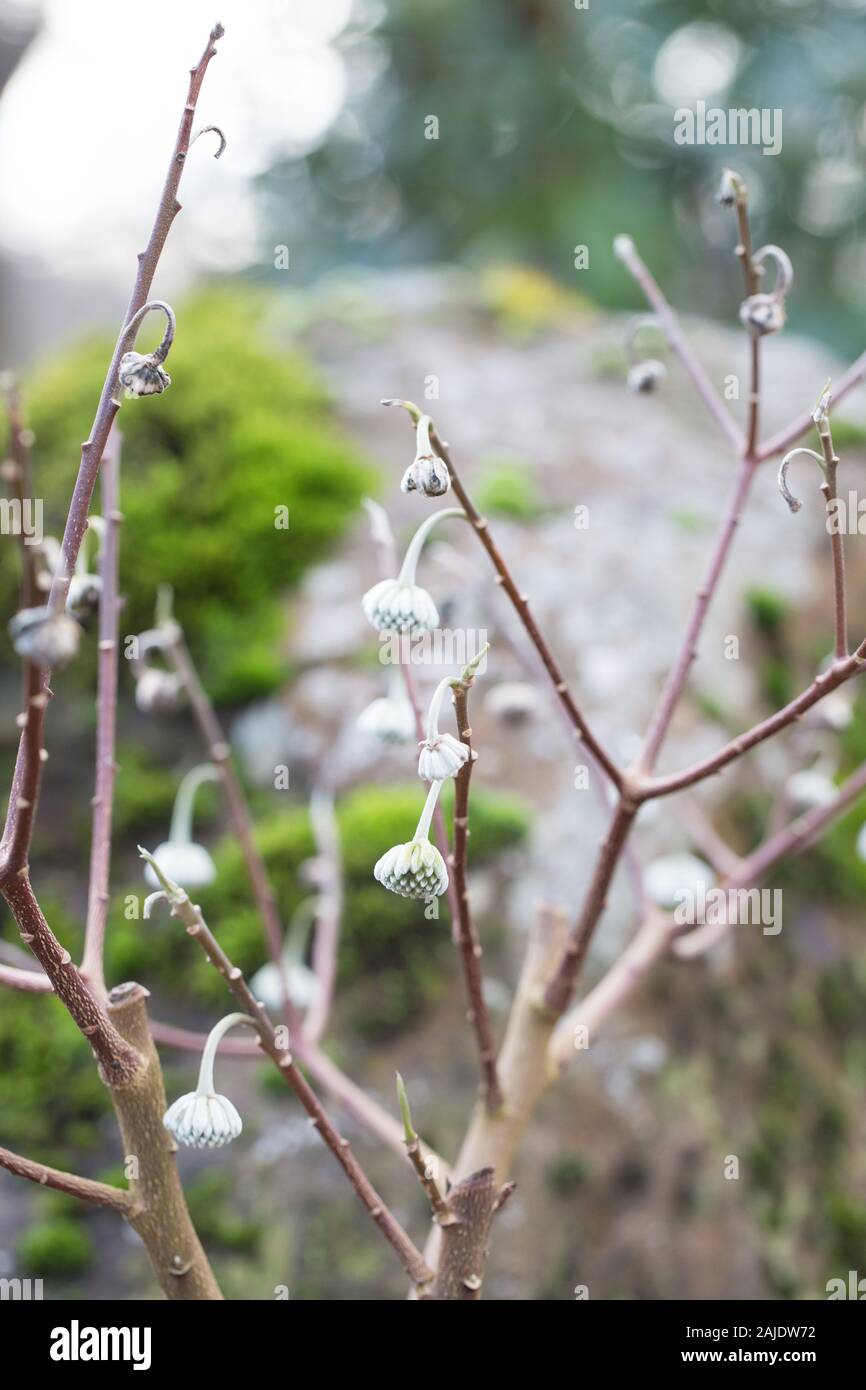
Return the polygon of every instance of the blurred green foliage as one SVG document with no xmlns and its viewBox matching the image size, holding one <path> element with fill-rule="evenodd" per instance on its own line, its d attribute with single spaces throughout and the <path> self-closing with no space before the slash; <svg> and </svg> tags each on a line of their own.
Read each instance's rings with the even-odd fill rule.
<svg viewBox="0 0 866 1390">
<path fill-rule="evenodd" d="M 446 900 L 440 900 L 440 920 L 426 920 L 423 905 L 387 892 L 371 876 L 374 863 L 387 848 L 410 838 L 423 802 L 423 787 L 413 784 L 394 787 L 364 787 L 348 793 L 337 806 L 345 875 L 345 907 L 339 954 L 339 984 L 355 986 L 348 1004 L 353 1023 L 367 1034 L 383 1036 L 404 1025 L 436 995 L 450 950 Z M 205 1005 L 224 1002 L 224 984 L 198 952 L 179 949 L 176 929 L 157 911 L 148 922 L 122 919 L 122 907 L 116 912 L 108 938 L 108 966 L 111 979 L 139 978 L 183 989 L 184 995 Z M 216 850 L 217 881 L 196 896 L 229 956 L 246 974 L 255 971 L 266 959 L 261 925 L 251 897 L 242 854 L 235 839 L 226 839 Z M 298 870 L 316 853 L 307 810 L 298 807 L 261 820 L 256 837 L 270 873 L 284 921 L 288 922 L 310 890 L 303 885 Z M 527 809 L 518 798 L 479 789 L 473 792 L 471 858 L 473 867 L 522 841 L 530 827 Z M 442 799 L 448 816 L 454 798 L 450 786 Z"/>
<path fill-rule="evenodd" d="M 127 401 L 118 419 L 124 434 L 122 504 L 125 520 L 121 558 L 121 581 L 126 600 L 122 631 L 132 633 L 152 624 L 155 589 L 161 582 L 175 588 L 177 615 L 187 629 L 206 684 L 216 700 L 245 700 L 274 688 L 283 673 L 280 598 L 341 534 L 373 480 L 350 444 L 335 428 L 326 396 L 305 362 L 267 340 L 260 297 L 246 289 L 205 291 L 178 307 L 178 333 L 169 361 L 174 385 L 162 396 Z M 26 388 L 30 420 L 35 431 L 34 474 L 39 495 L 45 497 L 47 532 L 61 528 L 78 464 L 81 440 L 87 437 L 112 345 L 106 340 L 81 344 L 40 368 Z M 17 556 L 6 546 L 0 558 L 0 584 L 6 609 L 13 610 Z M 289 508 L 289 529 L 275 526 L 276 508 Z M 144 327 L 142 344 L 154 333 Z"/>
<path fill-rule="evenodd" d="M 90 1235 L 81 1223 L 66 1217 L 56 1218 L 31 1224 L 18 1243 L 18 1255 L 26 1272 L 39 1277 L 68 1277 L 82 1272 L 88 1268 L 94 1259 L 95 1251 Z"/>
<path fill-rule="evenodd" d="M 501 460 L 488 460 L 482 465 L 476 480 L 474 490 L 476 503 L 482 511 L 518 520 L 532 520 L 543 511 L 543 503 L 534 474 L 529 466 L 521 460 L 505 458 Z"/>
<path fill-rule="evenodd" d="M 636 0 L 595 0 L 581 8 L 567 0 L 525 0 L 508 6 L 483 0 L 394 0 L 387 6 L 358 5 L 340 46 L 349 70 L 349 102 L 321 147 L 306 156 L 282 162 L 262 179 L 277 241 L 291 243 L 299 272 L 311 281 L 322 268 L 345 263 L 413 264 L 459 260 L 483 267 L 514 260 L 549 270 L 561 286 L 620 309 L 641 304 L 640 294 L 611 252 L 617 232 L 634 234 L 647 261 L 679 304 L 735 322 L 740 291 L 731 213 L 712 206 L 720 172 L 729 163 L 745 175 L 752 193 L 755 246 L 770 240 L 785 247 L 796 267 L 791 326 L 823 337 L 851 356 L 862 349 L 866 145 L 861 132 L 866 90 L 866 30 L 862 0 Z M 674 141 L 675 111 L 703 98 L 710 107 L 783 110 L 782 151 L 767 158 L 758 146 L 679 145 Z M 589 247 L 589 269 L 574 270 L 577 245 Z M 531 293 L 519 323 L 535 313 Z"/>
</svg>

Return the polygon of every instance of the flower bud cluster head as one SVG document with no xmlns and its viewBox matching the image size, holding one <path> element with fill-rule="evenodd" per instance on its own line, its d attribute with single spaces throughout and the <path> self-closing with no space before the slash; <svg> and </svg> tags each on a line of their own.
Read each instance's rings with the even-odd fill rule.
<svg viewBox="0 0 866 1390">
<path fill-rule="evenodd" d="M 650 394 L 656 391 L 658 387 L 664 380 L 667 374 L 666 368 L 662 362 L 656 359 L 648 359 L 634 365 L 629 371 L 627 377 L 627 384 L 630 389 L 637 394 Z"/>
<path fill-rule="evenodd" d="M 449 508 L 434 513 L 423 522 L 411 540 L 397 578 L 381 580 L 365 593 L 362 599 L 362 607 L 369 622 L 379 631 L 395 631 L 415 638 L 438 627 L 439 615 L 435 604 L 428 591 L 416 583 L 417 566 L 423 546 L 432 528 L 444 518 L 466 515 L 458 508 Z"/>
<path fill-rule="evenodd" d="M 196 1090 L 182 1096 L 169 1107 L 163 1118 L 163 1125 L 180 1145 L 196 1148 L 217 1148 L 228 1144 L 242 1133 L 242 1120 L 234 1105 L 227 1097 L 216 1092 L 214 1081 L 214 1065 L 217 1049 L 223 1037 L 233 1026 L 244 1025 L 255 1028 L 255 1021 L 245 1014 L 235 1013 L 222 1018 L 209 1033 L 203 1050 Z"/>
<path fill-rule="evenodd" d="M 410 842 L 392 847 L 381 856 L 374 867 L 374 878 L 388 890 L 400 896 L 412 899 L 428 899 L 432 896 L 441 896 L 447 890 L 449 879 L 444 859 L 436 847 L 429 840 L 430 825 L 442 782 L 436 781 L 431 784 L 414 837 Z"/>
</svg>

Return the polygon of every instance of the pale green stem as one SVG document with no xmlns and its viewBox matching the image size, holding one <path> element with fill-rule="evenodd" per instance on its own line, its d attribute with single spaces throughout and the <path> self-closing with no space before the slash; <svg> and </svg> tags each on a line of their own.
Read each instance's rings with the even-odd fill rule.
<svg viewBox="0 0 866 1390">
<path fill-rule="evenodd" d="M 398 582 L 402 585 L 414 585 L 418 561 L 426 539 L 433 527 L 440 521 L 449 517 L 464 517 L 465 513 L 459 508 L 447 508 L 431 515 L 424 521 L 415 533 L 410 543 L 398 576 Z"/>
<path fill-rule="evenodd" d="M 413 839 L 416 841 L 429 839 L 429 831 L 438 796 L 442 785 L 442 781 L 433 781 L 430 786 L 425 804 Z"/>
<path fill-rule="evenodd" d="M 194 801 L 197 790 L 204 782 L 219 780 L 219 771 L 213 763 L 205 763 L 197 766 L 189 771 L 182 780 L 178 789 L 174 804 L 169 835 L 170 842 L 177 844 L 189 844 L 192 840 L 192 825 Z"/>
<path fill-rule="evenodd" d="M 428 712 L 427 725 L 427 742 L 433 742 L 439 735 L 438 721 L 445 690 L 454 684 L 454 678 L 449 676 L 442 679 L 436 688 L 431 700 Z"/>
<path fill-rule="evenodd" d="M 202 1095 L 215 1095 L 215 1090 L 213 1070 L 216 1053 L 220 1042 L 226 1033 L 235 1026 L 245 1025 L 258 1030 L 258 1025 L 252 1017 L 243 1013 L 237 1012 L 226 1016 L 219 1021 L 210 1032 L 207 1038 L 202 1055 L 196 1093 Z"/>
</svg>

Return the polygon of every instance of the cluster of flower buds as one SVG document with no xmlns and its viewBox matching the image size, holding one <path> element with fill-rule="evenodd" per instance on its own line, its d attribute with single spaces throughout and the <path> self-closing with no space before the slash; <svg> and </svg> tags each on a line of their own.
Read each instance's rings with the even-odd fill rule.
<svg viewBox="0 0 866 1390">
<path fill-rule="evenodd" d="M 83 625 L 98 611 L 102 590 L 102 581 L 98 573 L 89 569 L 86 548 L 86 537 L 91 531 L 97 537 L 99 544 L 96 561 L 105 539 L 106 527 L 104 519 L 99 516 L 93 516 L 88 519 L 88 527 L 78 553 L 75 570 L 70 583 L 66 602 L 67 612 Z"/>
</svg>

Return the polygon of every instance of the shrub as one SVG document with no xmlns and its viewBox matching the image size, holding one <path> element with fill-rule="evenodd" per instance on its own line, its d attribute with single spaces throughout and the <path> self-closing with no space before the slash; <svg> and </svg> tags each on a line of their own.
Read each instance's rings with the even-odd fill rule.
<svg viewBox="0 0 866 1390">
<path fill-rule="evenodd" d="M 56 1276 L 61 1277 L 77 1274 L 87 1269 L 92 1262 L 95 1254 L 93 1243 L 86 1229 L 79 1223 L 66 1217 L 60 1217 L 32 1225 L 23 1235 L 18 1246 L 18 1254 L 26 1270 L 38 1277 Z"/>
</svg>

